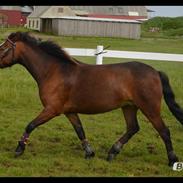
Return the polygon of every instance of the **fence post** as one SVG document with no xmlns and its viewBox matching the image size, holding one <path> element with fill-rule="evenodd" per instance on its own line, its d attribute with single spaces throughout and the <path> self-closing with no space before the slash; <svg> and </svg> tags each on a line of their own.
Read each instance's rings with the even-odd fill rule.
<svg viewBox="0 0 183 183">
<path fill-rule="evenodd" d="M 103 60 L 103 54 L 97 54 L 96 57 L 96 63 L 97 65 L 101 65 Z M 95 53 L 101 53 L 103 50 L 103 46 L 99 45 L 98 47 L 97 45 L 97 52 Z"/>
</svg>

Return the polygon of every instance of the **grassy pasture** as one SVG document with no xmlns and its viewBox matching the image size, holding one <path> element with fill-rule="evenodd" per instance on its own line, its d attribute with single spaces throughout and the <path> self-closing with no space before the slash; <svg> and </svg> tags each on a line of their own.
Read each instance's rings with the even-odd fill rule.
<svg viewBox="0 0 183 183">
<path fill-rule="evenodd" d="M 71 125 L 64 116 L 57 117 L 35 130 L 30 137 L 30 141 L 24 154 L 18 158 L 14 158 L 14 151 L 17 145 L 17 142 L 22 134 L 26 125 L 41 111 L 42 107 L 40 102 L 36 83 L 23 67 L 16 65 L 11 68 L 0 70 L 0 161 L 0 176 L 65 176 L 102 176 L 100 177 L 110 176 L 182 176 L 182 172 L 175 172 L 167 166 L 167 160 L 166 151 L 163 143 L 155 130 L 145 117 L 139 111 L 138 116 L 139 123 L 141 130 L 126 144 L 121 152 L 111 164 L 106 161 L 107 153 L 112 144 L 125 132 L 125 123 L 120 109 L 115 110 L 107 113 L 96 115 L 80 115 L 81 120 L 87 136 L 96 153 L 95 159 L 85 160 L 81 145 Z M 86 47 L 93 48 L 100 43 L 104 45 L 110 44 L 112 48 L 124 50 L 153 51 L 162 52 L 179 53 L 183 52 L 179 46 L 183 40 L 171 40 L 153 39 L 131 40 L 123 39 L 101 38 L 63 37 L 52 36 L 35 33 L 34 34 L 42 37 L 45 39 L 50 38 L 56 41 L 64 47 Z M 169 76 L 178 103 L 183 107 L 183 86 L 182 82 L 183 74 L 183 63 L 154 61 L 144 61 L 140 61 L 150 65 L 159 70 L 166 72 Z M 170 130 L 173 144 L 177 156 L 183 161 L 183 151 L 182 146 L 183 128 L 170 113 L 163 100 L 162 105 L 162 116 Z M 104 58 L 104 64 L 129 61 L 128 59 L 114 59 Z M 77 57 L 80 61 L 93 64 L 95 63 L 95 57 Z M 0 39 L 3 40 L 4 36 L 9 34 L 7 30 L 0 35 Z M 149 145 L 155 147 L 151 153 L 148 149 Z"/>
</svg>

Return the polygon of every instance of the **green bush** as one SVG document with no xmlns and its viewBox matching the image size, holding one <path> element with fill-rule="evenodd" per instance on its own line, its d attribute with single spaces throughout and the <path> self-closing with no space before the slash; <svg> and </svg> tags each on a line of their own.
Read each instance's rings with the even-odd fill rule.
<svg viewBox="0 0 183 183">
<path fill-rule="evenodd" d="M 147 31 L 152 27 L 157 27 L 161 30 L 175 29 L 182 28 L 183 28 L 183 17 L 172 17 L 174 18 L 170 17 L 155 17 L 151 19 L 150 19 L 142 24 L 142 29 Z"/>
<path fill-rule="evenodd" d="M 179 37 L 183 35 L 183 17 L 155 17 L 146 21 L 142 24 L 142 31 L 141 36 L 144 37 L 168 38 L 173 37 L 171 38 Z M 151 31 L 154 27 L 155 28 L 155 32 Z"/>
<path fill-rule="evenodd" d="M 171 29 L 165 32 L 165 35 L 170 36 L 183 36 L 183 27 L 181 28 L 175 29 Z"/>
</svg>

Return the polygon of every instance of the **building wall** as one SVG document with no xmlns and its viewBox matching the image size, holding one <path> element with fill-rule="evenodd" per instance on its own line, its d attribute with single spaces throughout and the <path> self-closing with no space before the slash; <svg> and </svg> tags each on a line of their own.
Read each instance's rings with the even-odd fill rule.
<svg viewBox="0 0 183 183">
<path fill-rule="evenodd" d="M 26 19 L 21 13 L 21 11 L 15 10 L 6 10 L 0 9 L 0 14 L 2 14 L 6 16 L 7 16 L 7 20 L 6 24 L 9 25 L 15 26 L 16 25 L 24 25 L 26 23 Z"/>
<path fill-rule="evenodd" d="M 0 6 L 0 9 L 5 10 L 12 10 L 10 11 L 14 10 L 21 11 L 21 6 Z"/>
<path fill-rule="evenodd" d="M 119 37 L 135 39 L 139 39 L 140 37 L 140 24 L 138 23 L 118 22 L 106 21 L 102 21 L 94 20 L 96 21 L 90 20 L 79 20 L 67 19 L 61 18 L 63 19 L 53 19 L 52 24 L 52 32 L 58 35 L 78 36 L 92 36 L 111 37 Z"/>
<path fill-rule="evenodd" d="M 52 19 L 52 31 L 54 34 L 59 35 L 59 28 L 58 23 L 59 25 L 59 19 Z"/>
</svg>

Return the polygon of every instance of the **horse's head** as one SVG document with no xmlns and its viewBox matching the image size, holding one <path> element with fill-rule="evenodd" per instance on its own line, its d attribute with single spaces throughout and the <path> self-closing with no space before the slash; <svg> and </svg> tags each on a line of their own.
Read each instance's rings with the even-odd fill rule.
<svg viewBox="0 0 183 183">
<path fill-rule="evenodd" d="M 16 43 L 19 40 L 20 34 L 19 32 L 15 33 L 11 33 L 5 41 L 6 42 L 3 42 L 0 46 L 0 68 L 8 67 L 13 65 L 13 64 L 17 63 L 17 61 L 19 58 L 19 54 L 18 47 Z"/>
</svg>

